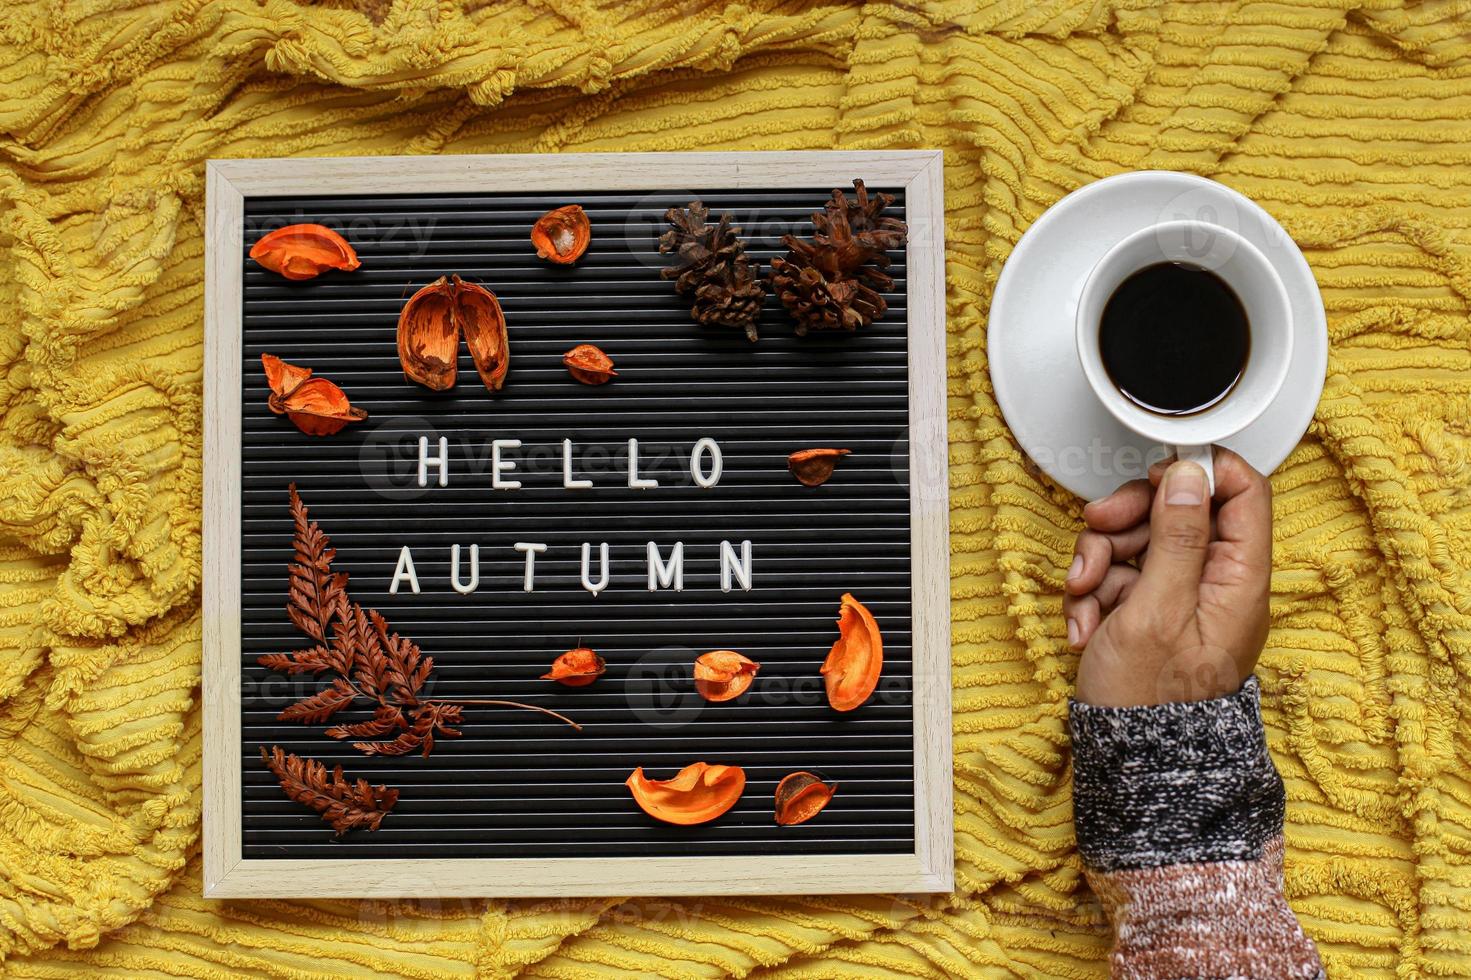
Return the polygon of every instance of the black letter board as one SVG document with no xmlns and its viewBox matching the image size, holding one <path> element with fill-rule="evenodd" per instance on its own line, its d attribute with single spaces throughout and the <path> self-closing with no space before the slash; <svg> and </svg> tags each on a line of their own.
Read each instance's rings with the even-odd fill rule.
<svg viewBox="0 0 1471 980">
<path fill-rule="evenodd" d="M 666 209 L 701 199 L 714 215 L 730 211 L 764 275 L 785 234 L 810 235 L 811 217 L 847 179 L 776 188 L 694 184 L 690 189 L 245 195 L 234 260 L 240 279 L 238 506 L 239 858 L 247 862 L 425 861 L 913 855 L 916 845 L 908 270 L 904 249 L 893 253 L 887 312 L 868 328 L 797 336 L 785 308 L 768 294 L 754 344 L 739 330 L 700 326 L 662 271 L 672 260 L 657 251 Z M 319 726 L 278 720 L 277 713 L 323 685 L 310 674 L 290 677 L 257 664 L 258 657 L 312 646 L 285 613 L 293 534 L 289 484 L 330 539 L 349 594 L 434 659 L 422 696 L 453 701 L 509 698 L 571 717 L 581 732 L 539 713 L 499 705 L 464 705 L 459 737 L 437 737 L 431 753 L 372 758 L 323 733 L 329 725 L 367 721 L 372 712 L 355 704 Z M 510 371 L 503 391 L 487 392 L 462 342 L 455 387 L 438 393 L 404 379 L 395 342 L 399 311 L 416 289 L 451 272 L 494 291 L 508 322 Z M 317 814 L 288 797 L 259 755 L 273 745 L 400 792 L 380 828 L 337 835 Z M 745 768 L 746 792 L 726 815 L 698 827 L 662 824 L 641 811 L 623 782 L 636 767 L 661 780 L 696 760 Z M 840 714 L 829 706 L 819 669 L 838 634 L 835 621 L 844 592 L 870 608 L 884 635 L 879 688 L 860 709 Z M 260 355 L 272 354 L 335 382 L 369 418 L 328 437 L 311 437 L 271 410 Z M 330 226 L 355 247 L 362 267 L 293 283 L 246 257 L 261 234 L 302 221 Z M 582 205 L 593 223 L 590 249 L 574 266 L 540 261 L 527 237 L 538 215 L 570 202 Z M 733 701 L 709 704 L 696 693 L 691 668 L 700 653 L 734 649 L 761 664 L 751 690 Z M 776 826 L 772 792 L 783 775 L 806 769 L 840 787 L 827 809 L 801 826 Z M 540 678 L 559 654 L 581 645 L 598 651 L 608 668 L 594 684 L 574 689 Z M 787 454 L 813 446 L 851 449 L 824 486 L 805 487 L 787 471 Z M 561 355 L 582 343 L 598 344 L 616 363 L 616 380 L 596 388 L 576 382 Z M 896 198 L 888 213 L 906 218 L 905 184 L 869 185 Z M 653 572 L 682 550 L 682 588 Z M 601 544 L 607 543 L 609 578 L 598 586 Z M 468 592 L 472 545 L 478 553 L 478 583 Z M 450 574 L 453 545 L 461 560 L 457 589 Z M 720 478 L 708 487 L 714 451 L 718 447 Z M 589 545 L 591 582 L 583 579 L 583 544 Z"/>
</svg>

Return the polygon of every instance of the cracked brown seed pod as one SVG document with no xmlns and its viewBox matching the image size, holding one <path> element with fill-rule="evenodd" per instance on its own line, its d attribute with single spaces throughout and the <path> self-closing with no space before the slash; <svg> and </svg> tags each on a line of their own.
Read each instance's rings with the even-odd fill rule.
<svg viewBox="0 0 1471 980">
<path fill-rule="evenodd" d="M 745 246 L 729 214 L 723 214 L 716 225 L 707 224 L 708 208 L 696 200 L 687 208 L 671 208 L 664 215 L 672 227 L 660 239 L 659 252 L 678 255 L 679 265 L 662 270 L 662 277 L 675 280 L 677 292 L 691 301 L 691 316 L 698 324 L 743 329 L 751 342 L 758 340 L 757 323 L 765 294 L 758 267 L 745 253 Z"/>
<path fill-rule="evenodd" d="M 796 334 L 825 330 L 852 330 L 868 325 L 883 314 L 887 305 L 880 292 L 893 287 L 893 279 L 886 271 L 891 261 L 886 251 L 903 246 L 907 239 L 907 225 L 900 219 L 881 215 L 893 201 L 893 195 L 879 193 L 870 197 L 861 179 L 853 180 L 856 200 L 849 201 L 841 189 L 835 189 L 823 212 L 813 214 L 814 233 L 810 241 L 788 234 L 783 240 L 790 250 L 784 258 L 772 259 L 770 275 L 772 288 L 797 323 Z"/>
</svg>

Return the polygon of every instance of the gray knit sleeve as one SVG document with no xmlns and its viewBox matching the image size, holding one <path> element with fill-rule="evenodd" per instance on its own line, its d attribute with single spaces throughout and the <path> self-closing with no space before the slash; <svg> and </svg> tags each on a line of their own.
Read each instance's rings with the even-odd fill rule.
<svg viewBox="0 0 1471 980">
<path fill-rule="evenodd" d="M 1108 913 L 1116 934 L 1111 957 L 1112 975 L 1146 980 L 1203 977 L 1321 978 L 1322 968 L 1315 945 L 1306 937 L 1286 901 L 1283 890 L 1285 788 L 1267 750 L 1256 678 L 1250 678 L 1236 694 L 1208 701 L 1127 708 L 1098 707 L 1074 702 L 1069 707 L 1074 756 L 1074 815 L 1076 836 L 1090 884 Z"/>
</svg>

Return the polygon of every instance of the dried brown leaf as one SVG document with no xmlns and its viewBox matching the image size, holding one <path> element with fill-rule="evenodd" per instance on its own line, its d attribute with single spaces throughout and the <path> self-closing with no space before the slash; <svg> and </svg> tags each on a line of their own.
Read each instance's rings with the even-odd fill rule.
<svg viewBox="0 0 1471 980">
<path fill-rule="evenodd" d="M 258 664 L 280 673 L 291 675 L 306 673 L 314 674 L 337 669 L 339 655 L 337 651 L 330 648 L 320 646 L 287 654 L 270 654 L 262 655 L 257 658 Z"/>
<path fill-rule="evenodd" d="M 419 704 L 412 712 L 412 727 L 391 741 L 365 742 L 354 743 L 354 747 L 369 755 L 396 756 L 404 755 L 422 747 L 422 753 L 426 758 L 432 751 L 436 735 L 451 738 L 460 736 L 461 732 L 449 726 L 462 722 L 462 708 L 458 705 L 429 702 Z"/>
<path fill-rule="evenodd" d="M 349 601 L 337 629 L 336 638 L 352 650 L 352 677 L 355 684 L 365 696 L 384 703 L 389 681 L 386 672 L 388 666 L 376 633 L 369 620 L 369 613 L 357 603 Z"/>
<path fill-rule="evenodd" d="M 317 812 L 340 836 L 348 831 L 361 828 L 375 831 L 398 800 L 398 790 L 381 785 L 371 785 L 364 779 L 348 782 L 340 766 L 330 771 L 320 762 L 285 752 L 277 745 L 268 750 L 262 746 L 261 756 L 289 797 Z"/>
<path fill-rule="evenodd" d="M 348 578 L 347 574 L 333 572 L 331 565 L 336 554 L 327 535 L 311 520 L 293 482 L 289 488 L 291 510 L 295 531 L 293 542 L 294 555 L 289 570 L 287 612 L 293 623 L 319 644 L 325 644 L 330 626 L 339 613 Z"/>
<path fill-rule="evenodd" d="M 330 737 L 340 739 L 367 739 L 380 738 L 393 732 L 402 727 L 408 727 L 401 710 L 393 706 L 380 706 L 375 711 L 372 719 L 362 722 L 335 726 L 327 729 L 325 733 Z"/>
<path fill-rule="evenodd" d="M 341 678 L 336 678 L 329 686 L 288 706 L 277 715 L 279 721 L 296 721 L 306 724 L 322 724 L 338 711 L 348 706 L 356 696 L 356 692 L 348 682 Z"/>
<path fill-rule="evenodd" d="M 432 658 L 424 658 L 417 644 L 392 632 L 385 620 L 376 610 L 369 610 L 368 614 L 372 621 L 380 649 L 386 661 L 382 675 L 387 682 L 383 690 L 393 693 L 406 704 L 417 704 L 418 695 L 432 670 L 433 664 Z"/>
<path fill-rule="evenodd" d="M 401 733 L 393 740 L 366 742 L 354 742 L 353 747 L 368 756 L 399 756 L 406 755 L 420 748 L 424 742 L 424 737 L 410 730 Z"/>
</svg>

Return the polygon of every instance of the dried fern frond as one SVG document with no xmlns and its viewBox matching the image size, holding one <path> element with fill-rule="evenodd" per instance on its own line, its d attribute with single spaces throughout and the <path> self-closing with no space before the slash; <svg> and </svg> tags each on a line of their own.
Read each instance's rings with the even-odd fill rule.
<svg viewBox="0 0 1471 980">
<path fill-rule="evenodd" d="M 327 733 L 332 737 L 354 739 L 354 746 L 367 754 L 403 754 L 421 748 L 426 756 L 433 746 L 435 737 L 455 737 L 462 710 L 458 705 L 423 704 L 419 697 L 432 673 L 433 663 L 414 642 L 394 632 L 381 614 L 352 601 L 346 592 L 347 575 L 331 569 L 335 553 L 329 538 L 310 516 L 293 483 L 289 491 L 295 531 L 289 581 L 288 615 L 303 632 L 320 642 L 316 647 L 288 654 L 268 654 L 257 657 L 258 664 L 286 674 L 326 675 L 328 685 L 284 708 L 277 719 L 308 724 L 325 724 L 337 713 L 362 700 L 375 707 L 371 720 L 333 726 Z"/>
<path fill-rule="evenodd" d="M 289 489 L 295 530 L 289 577 L 288 614 L 294 624 L 318 644 L 289 654 L 265 654 L 256 658 L 260 665 L 287 675 L 312 674 L 327 685 L 285 707 L 277 719 L 311 725 L 328 723 L 338 712 L 355 707 L 372 707 L 372 719 L 334 725 L 325 730 L 328 737 L 352 740 L 353 747 L 368 755 L 401 755 L 418 750 L 428 757 L 437 739 L 459 737 L 464 704 L 511 707 L 538 712 L 580 730 L 573 720 L 540 706 L 499 699 L 422 700 L 435 663 L 412 641 L 394 632 L 381 614 L 352 601 L 346 592 L 347 575 L 331 569 L 335 553 L 326 534 L 310 517 L 293 484 Z M 342 782 L 339 768 L 331 778 L 320 765 L 277 750 L 267 761 L 291 797 L 319 811 L 340 832 L 360 825 L 375 829 L 398 795 L 396 790 Z M 350 803 L 365 815 L 381 804 L 378 817 L 354 816 L 339 808 Z"/>
<path fill-rule="evenodd" d="M 349 783 L 339 765 L 330 771 L 320 762 L 283 751 L 278 745 L 269 751 L 262 746 L 260 755 L 289 797 L 317 812 L 334 830 L 338 836 L 355 829 L 376 830 L 398 800 L 398 790 L 380 785 L 371 785 L 363 778 Z"/>
<path fill-rule="evenodd" d="M 328 538 L 314 521 L 310 520 L 294 483 L 289 486 L 291 509 L 295 530 L 293 539 L 294 557 L 289 569 L 287 612 L 293 623 L 319 644 L 326 644 L 329 627 L 339 613 L 339 607 L 344 598 L 348 575 L 333 571 L 331 566 L 335 553 Z"/>
</svg>

